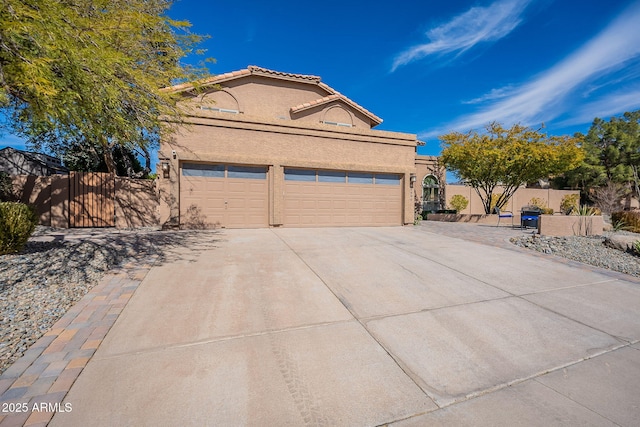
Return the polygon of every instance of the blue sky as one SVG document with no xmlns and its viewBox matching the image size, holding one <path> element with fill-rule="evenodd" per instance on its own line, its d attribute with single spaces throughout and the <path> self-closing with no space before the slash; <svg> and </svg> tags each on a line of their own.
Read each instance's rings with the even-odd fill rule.
<svg viewBox="0 0 640 427">
<path fill-rule="evenodd" d="M 186 19 L 193 24 L 193 32 L 212 36 L 203 46 L 218 62 L 209 66 L 212 73 L 219 74 L 255 65 L 285 72 L 319 75 L 322 81 L 385 120 L 377 129 L 416 133 L 427 145 L 418 149 L 421 154 L 439 154 L 438 135 L 455 130 L 479 129 L 494 120 L 509 126 L 517 122 L 537 128 L 544 122 L 548 133 L 556 135 L 587 131 L 594 117 L 606 118 L 640 108 L 640 1 L 616 0 L 603 1 L 587 0 L 406 1 L 401 2 L 330 0 L 315 3 L 247 1 L 237 2 L 205 2 L 193 0 L 180 0 L 175 3 L 169 14 L 173 19 Z M 19 140 L 5 134 L 4 142 L 20 146 Z"/>
</svg>

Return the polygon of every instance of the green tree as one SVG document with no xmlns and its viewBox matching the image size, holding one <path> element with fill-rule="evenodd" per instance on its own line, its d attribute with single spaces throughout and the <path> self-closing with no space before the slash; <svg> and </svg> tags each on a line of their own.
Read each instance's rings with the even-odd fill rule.
<svg viewBox="0 0 640 427">
<path fill-rule="evenodd" d="M 69 170 L 87 172 L 109 172 L 105 159 L 103 147 L 86 144 L 76 144 L 66 148 L 61 154 L 64 164 Z M 142 166 L 135 153 L 120 145 L 111 148 L 111 156 L 114 162 L 116 175 L 134 178 L 141 178 L 149 174 Z"/>
<path fill-rule="evenodd" d="M 172 4 L 171 0 L 3 0 L 0 10 L 0 110 L 8 119 L 5 125 L 11 131 L 25 137 L 33 148 L 48 150 L 55 145 L 89 144 L 101 148 L 108 171 L 115 172 L 116 167 L 112 154 L 117 146 L 146 153 L 158 142 L 160 133 L 172 131 L 160 118 L 164 116 L 179 122 L 180 113 L 176 107 L 177 95 L 161 89 L 178 81 L 199 79 L 207 74 L 203 63 L 195 67 L 183 65 L 179 60 L 190 53 L 203 53 L 194 49 L 203 37 L 188 33 L 189 22 L 169 19 L 165 14 Z"/>
<path fill-rule="evenodd" d="M 495 189 L 502 186 L 502 193 L 493 199 L 497 208 L 502 208 L 520 186 L 528 182 L 551 176 L 577 167 L 584 156 L 578 138 L 565 136 L 548 136 L 540 132 L 517 124 L 508 129 L 495 122 L 488 125 L 484 134 L 473 131 L 467 133 L 453 132 L 439 137 L 443 144 L 442 160 L 446 167 L 473 187 L 483 202 L 485 213 L 491 213 L 492 198 Z"/>
<path fill-rule="evenodd" d="M 599 118 L 595 118 L 588 132 L 584 137 L 584 148 L 586 155 L 580 167 L 567 174 L 568 182 L 571 186 L 579 187 L 584 193 L 588 193 L 591 189 L 605 186 L 610 182 L 633 187 L 637 198 L 640 194 L 638 175 L 638 170 L 640 166 L 640 110 L 632 112 L 627 112 L 619 117 L 613 117 L 606 121 Z"/>
</svg>

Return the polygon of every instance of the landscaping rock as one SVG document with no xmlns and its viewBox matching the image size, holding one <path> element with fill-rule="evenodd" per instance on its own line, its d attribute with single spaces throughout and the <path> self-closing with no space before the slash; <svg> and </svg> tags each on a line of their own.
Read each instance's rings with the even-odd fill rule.
<svg viewBox="0 0 640 427">
<path fill-rule="evenodd" d="M 640 277 L 640 258 L 627 251 L 625 246 L 619 243 L 616 249 L 605 244 L 606 241 L 624 242 L 640 240 L 640 235 L 632 233 L 618 232 L 616 233 L 607 233 L 603 236 L 575 236 L 555 237 L 534 235 L 511 238 L 510 241 L 517 246 L 548 254 L 552 254 L 598 267 L 604 268 Z"/>
<path fill-rule="evenodd" d="M 640 240 L 640 236 L 636 235 L 618 234 L 612 234 L 605 237 L 604 242 L 605 246 L 622 251 L 634 252 L 634 243 Z"/>
</svg>

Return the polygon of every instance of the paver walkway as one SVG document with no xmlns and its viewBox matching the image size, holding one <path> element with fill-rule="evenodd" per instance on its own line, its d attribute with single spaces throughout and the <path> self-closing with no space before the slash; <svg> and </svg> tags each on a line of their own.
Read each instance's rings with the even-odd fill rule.
<svg viewBox="0 0 640 427">
<path fill-rule="evenodd" d="M 200 239 L 216 241 L 197 250 L 183 248 L 173 262 L 139 270 L 137 280 L 145 276 L 95 353 L 62 368 L 73 371 L 56 398 L 66 395 L 57 413 L 7 414 L 0 425 L 47 422 L 52 415 L 51 426 L 118 425 L 432 425 L 637 425 L 640 418 L 640 285 L 598 269 L 582 268 L 521 250 L 503 247 L 504 238 L 482 236 L 495 230 L 463 228 L 464 239 L 435 233 L 425 224 L 419 227 L 369 228 L 228 230 L 216 235 L 203 232 Z M 14 384 L 31 367 L 49 369 L 55 361 L 25 362 L 9 386 L 13 391 L 24 387 Z M 68 322 L 55 333 L 63 352 L 72 340 Z M 33 399 L 27 387 L 10 400 L 17 403 Z M 57 378 L 46 391 L 60 380 L 62 362 L 48 372 Z M 92 322 L 92 315 L 78 318 L 77 323 Z M 36 350 L 30 358 L 43 357 L 45 350 Z"/>
<path fill-rule="evenodd" d="M 46 425 L 56 412 L 65 411 L 63 400 L 73 384 L 91 358 L 127 303 L 155 261 L 155 257 L 149 257 L 146 263 L 131 263 L 114 270 L 67 312 L 46 334 L 30 347 L 24 355 L 0 376 L 0 426 L 35 426 Z"/>
</svg>

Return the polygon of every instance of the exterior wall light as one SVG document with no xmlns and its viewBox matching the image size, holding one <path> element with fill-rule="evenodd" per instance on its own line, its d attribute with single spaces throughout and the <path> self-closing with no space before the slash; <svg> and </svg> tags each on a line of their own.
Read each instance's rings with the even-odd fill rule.
<svg viewBox="0 0 640 427">
<path fill-rule="evenodd" d="M 168 179 L 170 176 L 170 163 L 168 162 L 162 162 L 161 167 L 163 174 L 163 178 Z"/>
<path fill-rule="evenodd" d="M 414 186 L 414 184 L 417 180 L 416 174 L 411 173 L 410 176 L 410 188 L 413 188 Z"/>
</svg>

